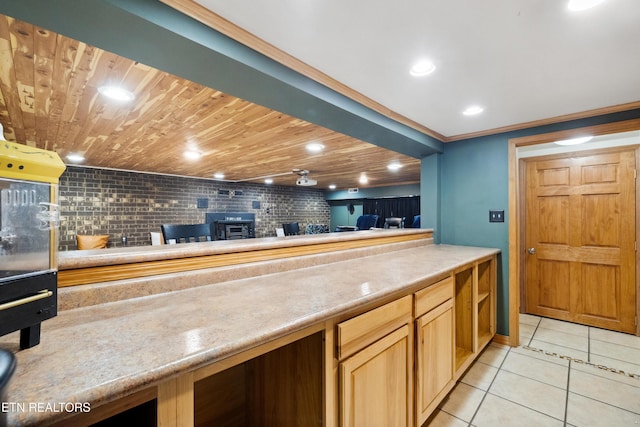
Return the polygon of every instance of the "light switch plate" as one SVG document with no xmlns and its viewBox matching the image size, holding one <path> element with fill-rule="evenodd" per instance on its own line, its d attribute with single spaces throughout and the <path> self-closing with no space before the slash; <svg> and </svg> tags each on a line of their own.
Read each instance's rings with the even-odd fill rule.
<svg viewBox="0 0 640 427">
<path fill-rule="evenodd" d="M 489 213 L 489 222 L 504 222 L 504 210 L 490 210 Z"/>
</svg>

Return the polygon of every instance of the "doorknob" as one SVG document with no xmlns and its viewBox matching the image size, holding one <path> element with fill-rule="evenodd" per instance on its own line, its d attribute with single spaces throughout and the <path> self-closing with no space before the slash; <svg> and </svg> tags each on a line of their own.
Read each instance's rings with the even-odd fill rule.
<svg viewBox="0 0 640 427">
<path fill-rule="evenodd" d="M 533 254 L 532 255 L 536 253 L 536 249 L 533 247 L 529 248 L 528 247 L 527 251 L 529 254 Z"/>
</svg>

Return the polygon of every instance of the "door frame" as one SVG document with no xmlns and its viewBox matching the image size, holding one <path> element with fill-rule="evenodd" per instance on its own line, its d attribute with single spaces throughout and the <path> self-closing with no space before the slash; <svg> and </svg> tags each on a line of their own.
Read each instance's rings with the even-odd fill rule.
<svg viewBox="0 0 640 427">
<path fill-rule="evenodd" d="M 522 234 L 524 230 L 524 211 L 522 207 L 522 200 L 524 192 L 521 187 L 520 170 L 520 163 L 517 158 L 516 153 L 517 148 L 545 143 L 587 135 L 597 136 L 631 131 L 640 130 L 640 119 L 629 120 L 547 133 L 509 139 L 508 154 L 508 207 L 509 265 L 509 346 L 515 346 L 519 345 L 519 316 L 521 284 L 524 278 L 522 260 L 524 248 L 524 239 Z M 636 251 L 636 286 L 637 292 L 636 313 L 640 312 L 639 261 L 638 251 Z M 640 240 L 640 215 L 636 214 L 636 241 Z M 639 157 L 638 150 L 636 150 L 636 166 L 640 167 Z M 636 213 L 640 212 L 639 205 L 639 197 L 636 197 Z M 640 335 L 640 325 L 636 324 L 636 335 Z M 636 185 L 636 194 L 640 186 Z"/>
</svg>

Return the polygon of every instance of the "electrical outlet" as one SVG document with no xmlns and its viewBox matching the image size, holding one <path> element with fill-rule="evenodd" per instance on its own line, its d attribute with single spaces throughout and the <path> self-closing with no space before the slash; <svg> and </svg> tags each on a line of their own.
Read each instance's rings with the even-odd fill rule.
<svg viewBox="0 0 640 427">
<path fill-rule="evenodd" d="M 504 210 L 490 210 L 489 213 L 489 222 L 504 222 Z"/>
</svg>

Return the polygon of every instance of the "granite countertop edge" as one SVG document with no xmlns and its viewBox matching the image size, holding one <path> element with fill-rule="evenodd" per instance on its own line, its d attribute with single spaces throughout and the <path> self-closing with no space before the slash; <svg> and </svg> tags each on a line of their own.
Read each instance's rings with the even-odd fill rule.
<svg viewBox="0 0 640 427">
<path fill-rule="evenodd" d="M 209 242 L 202 242 L 165 245 L 124 247 L 115 247 L 103 249 L 65 251 L 58 253 L 58 270 L 64 270 L 153 261 L 251 251 L 349 241 L 371 239 L 386 236 L 418 235 L 434 231 L 431 229 L 377 229 L 364 231 L 291 236 L 233 240 L 221 240 Z"/>
<path fill-rule="evenodd" d="M 87 402 L 99 406 L 157 384 L 177 375 L 211 364 L 344 314 L 406 292 L 422 282 L 433 280 L 468 263 L 499 253 L 499 249 L 441 245 L 430 245 L 421 248 L 409 249 L 352 260 L 215 284 L 202 287 L 114 302 L 65 311 L 42 324 L 42 343 L 33 348 L 17 352 L 18 368 L 8 390 L 10 401 Z M 71 414 L 57 413 L 24 412 L 9 414 L 10 425 L 41 425 L 56 422 Z M 203 318 L 175 317 L 175 311 L 202 310 L 207 304 L 207 298 L 225 309 L 213 310 Z M 17 332 L 0 339 L 0 345 L 17 351 Z M 273 292 L 273 301 L 286 301 L 288 296 L 300 304 L 257 304 Z M 138 321 L 142 330 L 131 332 L 140 339 L 127 344 L 127 328 Z M 55 384 L 74 374 L 80 376 L 69 383 L 56 388 Z M 343 269 L 352 269 L 353 262 L 358 263 L 356 274 L 343 275 Z M 201 348 L 192 348 L 191 338 L 202 341 Z M 230 330 L 219 327 L 225 320 L 231 323 Z M 157 324 L 160 318 L 169 323 L 165 328 Z M 421 258 L 424 265 L 415 265 Z M 113 355 L 105 350 L 112 347 Z M 161 339 L 167 343 L 155 342 Z"/>
</svg>

